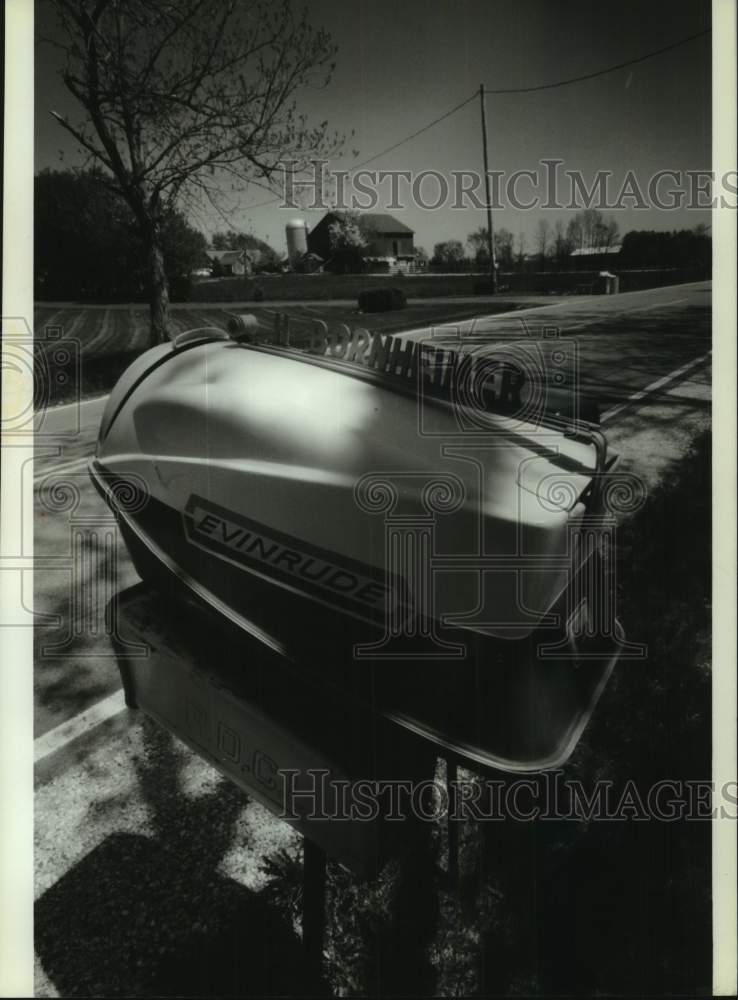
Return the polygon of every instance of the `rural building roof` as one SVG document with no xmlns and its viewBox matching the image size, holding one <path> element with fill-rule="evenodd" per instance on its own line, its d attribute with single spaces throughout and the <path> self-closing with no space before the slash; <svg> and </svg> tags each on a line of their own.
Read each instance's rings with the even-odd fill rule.
<svg viewBox="0 0 738 1000">
<path fill-rule="evenodd" d="M 571 256 L 589 256 L 611 254 L 616 254 L 620 252 L 622 248 L 621 245 L 613 245 L 615 246 L 601 247 L 579 248 L 572 251 Z"/>
<path fill-rule="evenodd" d="M 250 256 L 245 250 L 222 250 L 208 249 L 207 254 L 211 259 L 216 260 L 222 264 L 230 264 L 243 262 L 245 258 Z"/>
<path fill-rule="evenodd" d="M 362 213 L 359 218 L 369 229 L 379 234 L 396 234 L 413 235 L 414 231 L 391 215 L 386 213 Z"/>
<path fill-rule="evenodd" d="M 361 212 L 358 220 L 370 231 L 378 235 L 414 235 L 414 231 L 387 213 L 379 213 Z M 324 216 L 313 230 L 337 220 L 345 219 L 346 213 L 339 211 L 330 211 Z"/>
</svg>

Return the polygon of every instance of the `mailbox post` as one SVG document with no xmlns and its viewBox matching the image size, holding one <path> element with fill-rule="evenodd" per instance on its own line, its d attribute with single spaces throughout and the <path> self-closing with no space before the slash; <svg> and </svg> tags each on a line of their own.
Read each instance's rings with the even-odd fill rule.
<svg viewBox="0 0 738 1000">
<path fill-rule="evenodd" d="M 325 929 L 324 905 L 327 855 L 364 877 L 374 875 L 386 859 L 411 851 L 418 822 L 410 816 L 400 822 L 387 822 L 382 816 L 363 822 L 341 815 L 340 803 L 357 781 L 426 780 L 435 773 L 435 749 L 402 728 L 309 682 L 282 657 L 233 628 L 232 632 L 204 608 L 192 602 L 186 615 L 173 608 L 170 616 L 165 600 L 141 584 L 115 597 L 118 629 L 113 638 L 128 706 L 142 710 L 269 810 L 292 825 L 303 837 L 303 938 L 306 966 L 314 982 L 319 982 Z M 144 644 L 149 656 L 130 655 Z"/>
</svg>

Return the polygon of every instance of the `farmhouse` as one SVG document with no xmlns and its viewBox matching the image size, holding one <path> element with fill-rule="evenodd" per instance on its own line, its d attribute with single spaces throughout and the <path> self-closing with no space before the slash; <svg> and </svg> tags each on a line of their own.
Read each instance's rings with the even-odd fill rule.
<svg viewBox="0 0 738 1000">
<path fill-rule="evenodd" d="M 370 263 L 391 262 L 408 265 L 415 261 L 414 231 L 388 213 L 363 213 L 358 217 L 369 242 L 364 256 Z M 310 232 L 307 237 L 308 250 L 328 261 L 332 255 L 332 249 L 330 243 L 330 227 L 332 223 L 343 220 L 343 212 L 328 212 Z"/>
<path fill-rule="evenodd" d="M 207 253 L 213 272 L 221 276 L 242 276 L 251 274 L 252 258 L 245 250 L 218 250 L 210 248 Z"/>
</svg>

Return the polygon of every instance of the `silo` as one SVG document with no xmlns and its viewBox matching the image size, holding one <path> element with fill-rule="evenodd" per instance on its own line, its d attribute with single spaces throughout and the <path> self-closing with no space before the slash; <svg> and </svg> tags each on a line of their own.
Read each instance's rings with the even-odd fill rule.
<svg viewBox="0 0 738 1000">
<path fill-rule="evenodd" d="M 307 252 L 307 236 L 308 230 L 306 222 L 301 219 L 292 219 L 286 225 L 286 231 L 287 251 L 289 260 L 293 261 L 297 259 Z"/>
</svg>

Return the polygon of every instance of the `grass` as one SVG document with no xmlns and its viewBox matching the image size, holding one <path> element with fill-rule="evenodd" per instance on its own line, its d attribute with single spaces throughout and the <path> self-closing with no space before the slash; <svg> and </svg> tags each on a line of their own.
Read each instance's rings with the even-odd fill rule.
<svg viewBox="0 0 738 1000">
<path fill-rule="evenodd" d="M 484 275 L 466 274 L 442 274 L 400 275 L 376 274 L 361 275 L 303 274 L 292 273 L 281 275 L 261 274 L 248 279 L 231 277 L 204 281 L 193 286 L 190 296 L 192 302 L 215 302 L 252 300 L 256 287 L 262 291 L 266 299 L 274 301 L 328 300 L 357 299 L 360 292 L 367 289 L 390 285 L 401 288 L 409 298 L 473 296 L 475 285 L 484 280 Z"/>
<path fill-rule="evenodd" d="M 417 298 L 473 296 L 488 282 L 488 273 L 431 273 L 408 275 L 371 274 L 367 275 L 300 274 L 258 275 L 248 279 L 232 277 L 204 281 L 194 284 L 189 297 L 192 302 L 217 302 L 253 300 L 255 289 L 260 289 L 267 300 L 282 301 L 356 299 L 362 290 L 383 285 L 393 285 L 401 288 L 409 299 Z M 543 272 L 519 271 L 499 274 L 500 288 L 515 294 L 559 294 L 576 293 L 580 285 L 593 285 L 600 270 L 578 271 L 562 271 L 548 270 Z M 700 269 L 625 269 L 618 267 L 621 292 L 708 278 L 709 274 Z"/>
<path fill-rule="evenodd" d="M 37 359 L 46 365 L 39 372 L 46 391 L 45 404 L 52 405 L 92 397 L 108 392 L 128 365 L 149 346 L 148 308 L 140 305 L 107 307 L 69 304 L 60 306 L 37 304 L 34 319 Z M 481 307 L 467 304 L 413 302 L 404 309 L 385 313 L 361 314 L 353 304 L 327 307 L 289 303 L 279 307 L 263 306 L 248 302 L 226 307 L 215 305 L 209 307 L 178 305 L 171 309 L 170 328 L 173 334 L 197 327 L 211 325 L 224 328 L 232 312 L 249 312 L 257 317 L 265 339 L 269 339 L 276 312 L 286 312 L 297 321 L 318 318 L 390 333 L 425 325 L 457 321 L 479 314 Z M 60 347 L 73 347 L 72 356 L 79 359 L 78 371 L 74 371 L 72 362 L 57 364 Z M 483 306 L 484 313 L 516 309 L 515 301 L 506 300 Z"/>
</svg>

